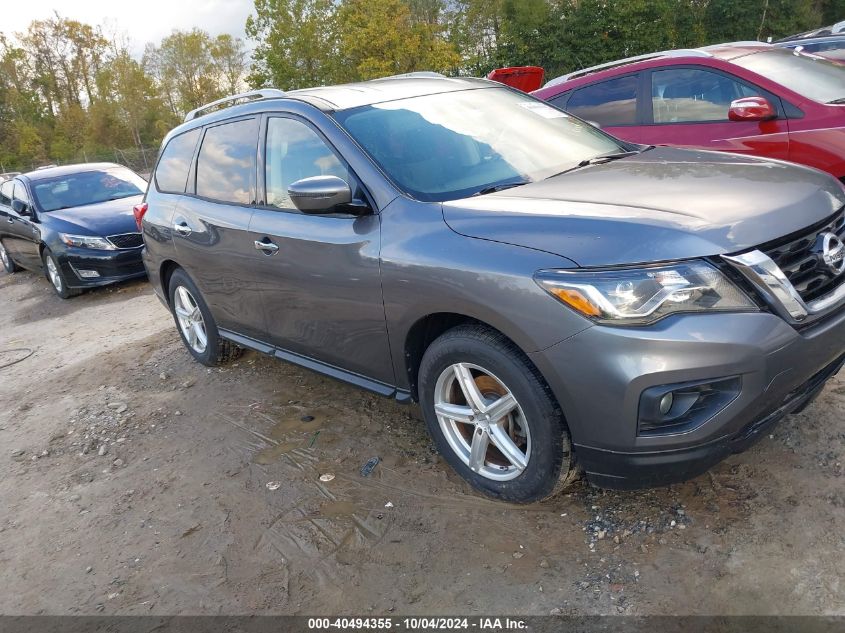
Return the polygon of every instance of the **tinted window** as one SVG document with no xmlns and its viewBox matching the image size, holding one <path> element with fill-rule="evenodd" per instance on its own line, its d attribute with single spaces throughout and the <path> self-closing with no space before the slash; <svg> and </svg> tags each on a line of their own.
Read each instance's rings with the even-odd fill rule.
<svg viewBox="0 0 845 633">
<path fill-rule="evenodd" d="M 748 69 L 776 82 L 801 95 L 821 103 L 845 102 L 845 67 L 825 59 L 798 54 L 786 49 L 774 49 L 743 56 L 732 61 L 736 64 Z"/>
<path fill-rule="evenodd" d="M 48 212 L 60 209 L 96 204 L 143 194 L 147 183 L 139 176 L 127 168 L 115 167 L 110 169 L 92 170 L 73 173 L 53 178 L 36 180 L 32 183 L 33 193 L 41 209 Z M 15 198 L 22 187 L 15 186 Z"/>
<path fill-rule="evenodd" d="M 341 178 L 353 187 L 348 170 L 317 133 L 302 122 L 285 118 L 271 118 L 268 122 L 266 149 L 266 161 L 265 178 L 267 194 L 266 200 L 268 205 L 286 209 L 296 209 L 287 192 L 290 184 L 303 178 L 324 175 L 333 175 Z"/>
<path fill-rule="evenodd" d="M 746 85 L 721 74 L 699 69 L 685 68 L 658 70 L 652 73 L 652 99 L 654 123 L 727 121 L 730 105 L 733 100 L 750 96 L 760 96 L 759 92 Z"/>
<path fill-rule="evenodd" d="M 622 150 L 617 141 L 546 103 L 506 88 L 485 88 L 419 96 L 340 111 L 334 115 L 338 121 L 396 184 L 416 199 L 428 201 L 443 201 L 466 197 L 494 187 L 541 180 L 578 165 L 583 160 Z"/>
<path fill-rule="evenodd" d="M 567 111 L 583 119 L 595 122 L 602 126 L 625 125 L 637 123 L 637 103 L 638 77 L 634 75 L 605 81 L 576 90 L 567 103 Z"/>
<path fill-rule="evenodd" d="M 201 129 L 196 129 L 174 137 L 168 143 L 163 152 L 155 173 L 155 180 L 157 188 L 162 192 L 177 193 L 184 193 L 195 146 L 200 134 Z"/>
<path fill-rule="evenodd" d="M 197 161 L 196 193 L 200 196 L 231 203 L 248 204 L 252 201 L 252 185 L 255 167 L 258 119 L 248 119 L 211 127 L 206 130 Z"/>
<path fill-rule="evenodd" d="M 10 180 L 5 182 L 0 185 L 0 204 L 10 206 L 13 193 L 14 182 Z"/>
</svg>

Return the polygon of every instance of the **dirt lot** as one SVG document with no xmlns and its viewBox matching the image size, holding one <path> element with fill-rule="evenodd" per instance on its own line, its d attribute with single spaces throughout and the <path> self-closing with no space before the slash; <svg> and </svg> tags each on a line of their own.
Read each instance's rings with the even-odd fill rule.
<svg viewBox="0 0 845 633">
<path fill-rule="evenodd" d="M 422 425 L 408 408 L 251 352 L 226 368 L 209 370 L 193 362 L 181 346 L 171 319 L 145 283 L 133 283 L 60 301 L 36 274 L 0 275 L 0 366 L 32 350 L 34 354 L 0 372 L 0 613 L 241 614 L 497 613 L 528 614 L 845 614 L 845 374 L 840 374 L 806 413 L 790 417 L 758 445 L 688 484 L 635 493 L 604 492 L 579 484 L 567 495 L 533 506 L 511 506 L 478 497 L 438 459 Z M 359 475 L 360 467 L 373 455 L 383 459 L 369 478 Z M 326 472 L 336 475 L 328 484 L 318 480 Z"/>
</svg>

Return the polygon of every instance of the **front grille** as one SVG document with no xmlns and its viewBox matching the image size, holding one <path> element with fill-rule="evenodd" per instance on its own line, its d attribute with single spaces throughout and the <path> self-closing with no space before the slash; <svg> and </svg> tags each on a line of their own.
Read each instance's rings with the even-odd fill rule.
<svg viewBox="0 0 845 633">
<path fill-rule="evenodd" d="M 108 236 L 108 239 L 114 246 L 120 249 L 124 249 L 135 248 L 143 246 L 143 238 L 141 233 L 129 233 L 125 234 Z"/>
<path fill-rule="evenodd" d="M 826 267 L 822 266 L 816 249 L 821 233 L 832 232 L 845 242 L 845 208 L 832 218 L 808 231 L 780 242 L 761 248 L 781 269 L 804 301 L 809 302 L 826 295 L 832 291 L 845 280 L 844 275 L 836 275 Z"/>
</svg>

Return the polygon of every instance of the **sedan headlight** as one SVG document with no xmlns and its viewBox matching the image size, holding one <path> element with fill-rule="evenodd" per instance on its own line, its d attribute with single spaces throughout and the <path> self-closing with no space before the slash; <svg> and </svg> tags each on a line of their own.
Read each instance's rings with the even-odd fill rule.
<svg viewBox="0 0 845 633">
<path fill-rule="evenodd" d="M 103 237 L 74 235 L 60 233 L 60 239 L 68 246 L 92 249 L 107 250 L 113 250 L 116 248 L 113 244 Z"/>
<path fill-rule="evenodd" d="M 596 271 L 543 270 L 534 275 L 537 283 L 554 297 L 583 315 L 597 322 L 610 325 L 643 325 L 653 323 L 673 313 L 687 312 L 738 311 L 755 311 L 759 308 L 748 296 L 714 267 L 701 260 L 681 263 L 634 269 L 616 269 Z"/>
</svg>

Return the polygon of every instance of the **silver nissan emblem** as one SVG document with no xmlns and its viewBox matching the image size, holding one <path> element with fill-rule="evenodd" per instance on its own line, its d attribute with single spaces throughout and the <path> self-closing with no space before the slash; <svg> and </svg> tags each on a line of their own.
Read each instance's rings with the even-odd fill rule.
<svg viewBox="0 0 845 633">
<path fill-rule="evenodd" d="M 822 247 L 821 258 L 825 265 L 836 275 L 842 274 L 845 270 L 845 245 L 839 237 L 831 232 L 825 232 L 820 236 L 822 240 Z"/>
</svg>

